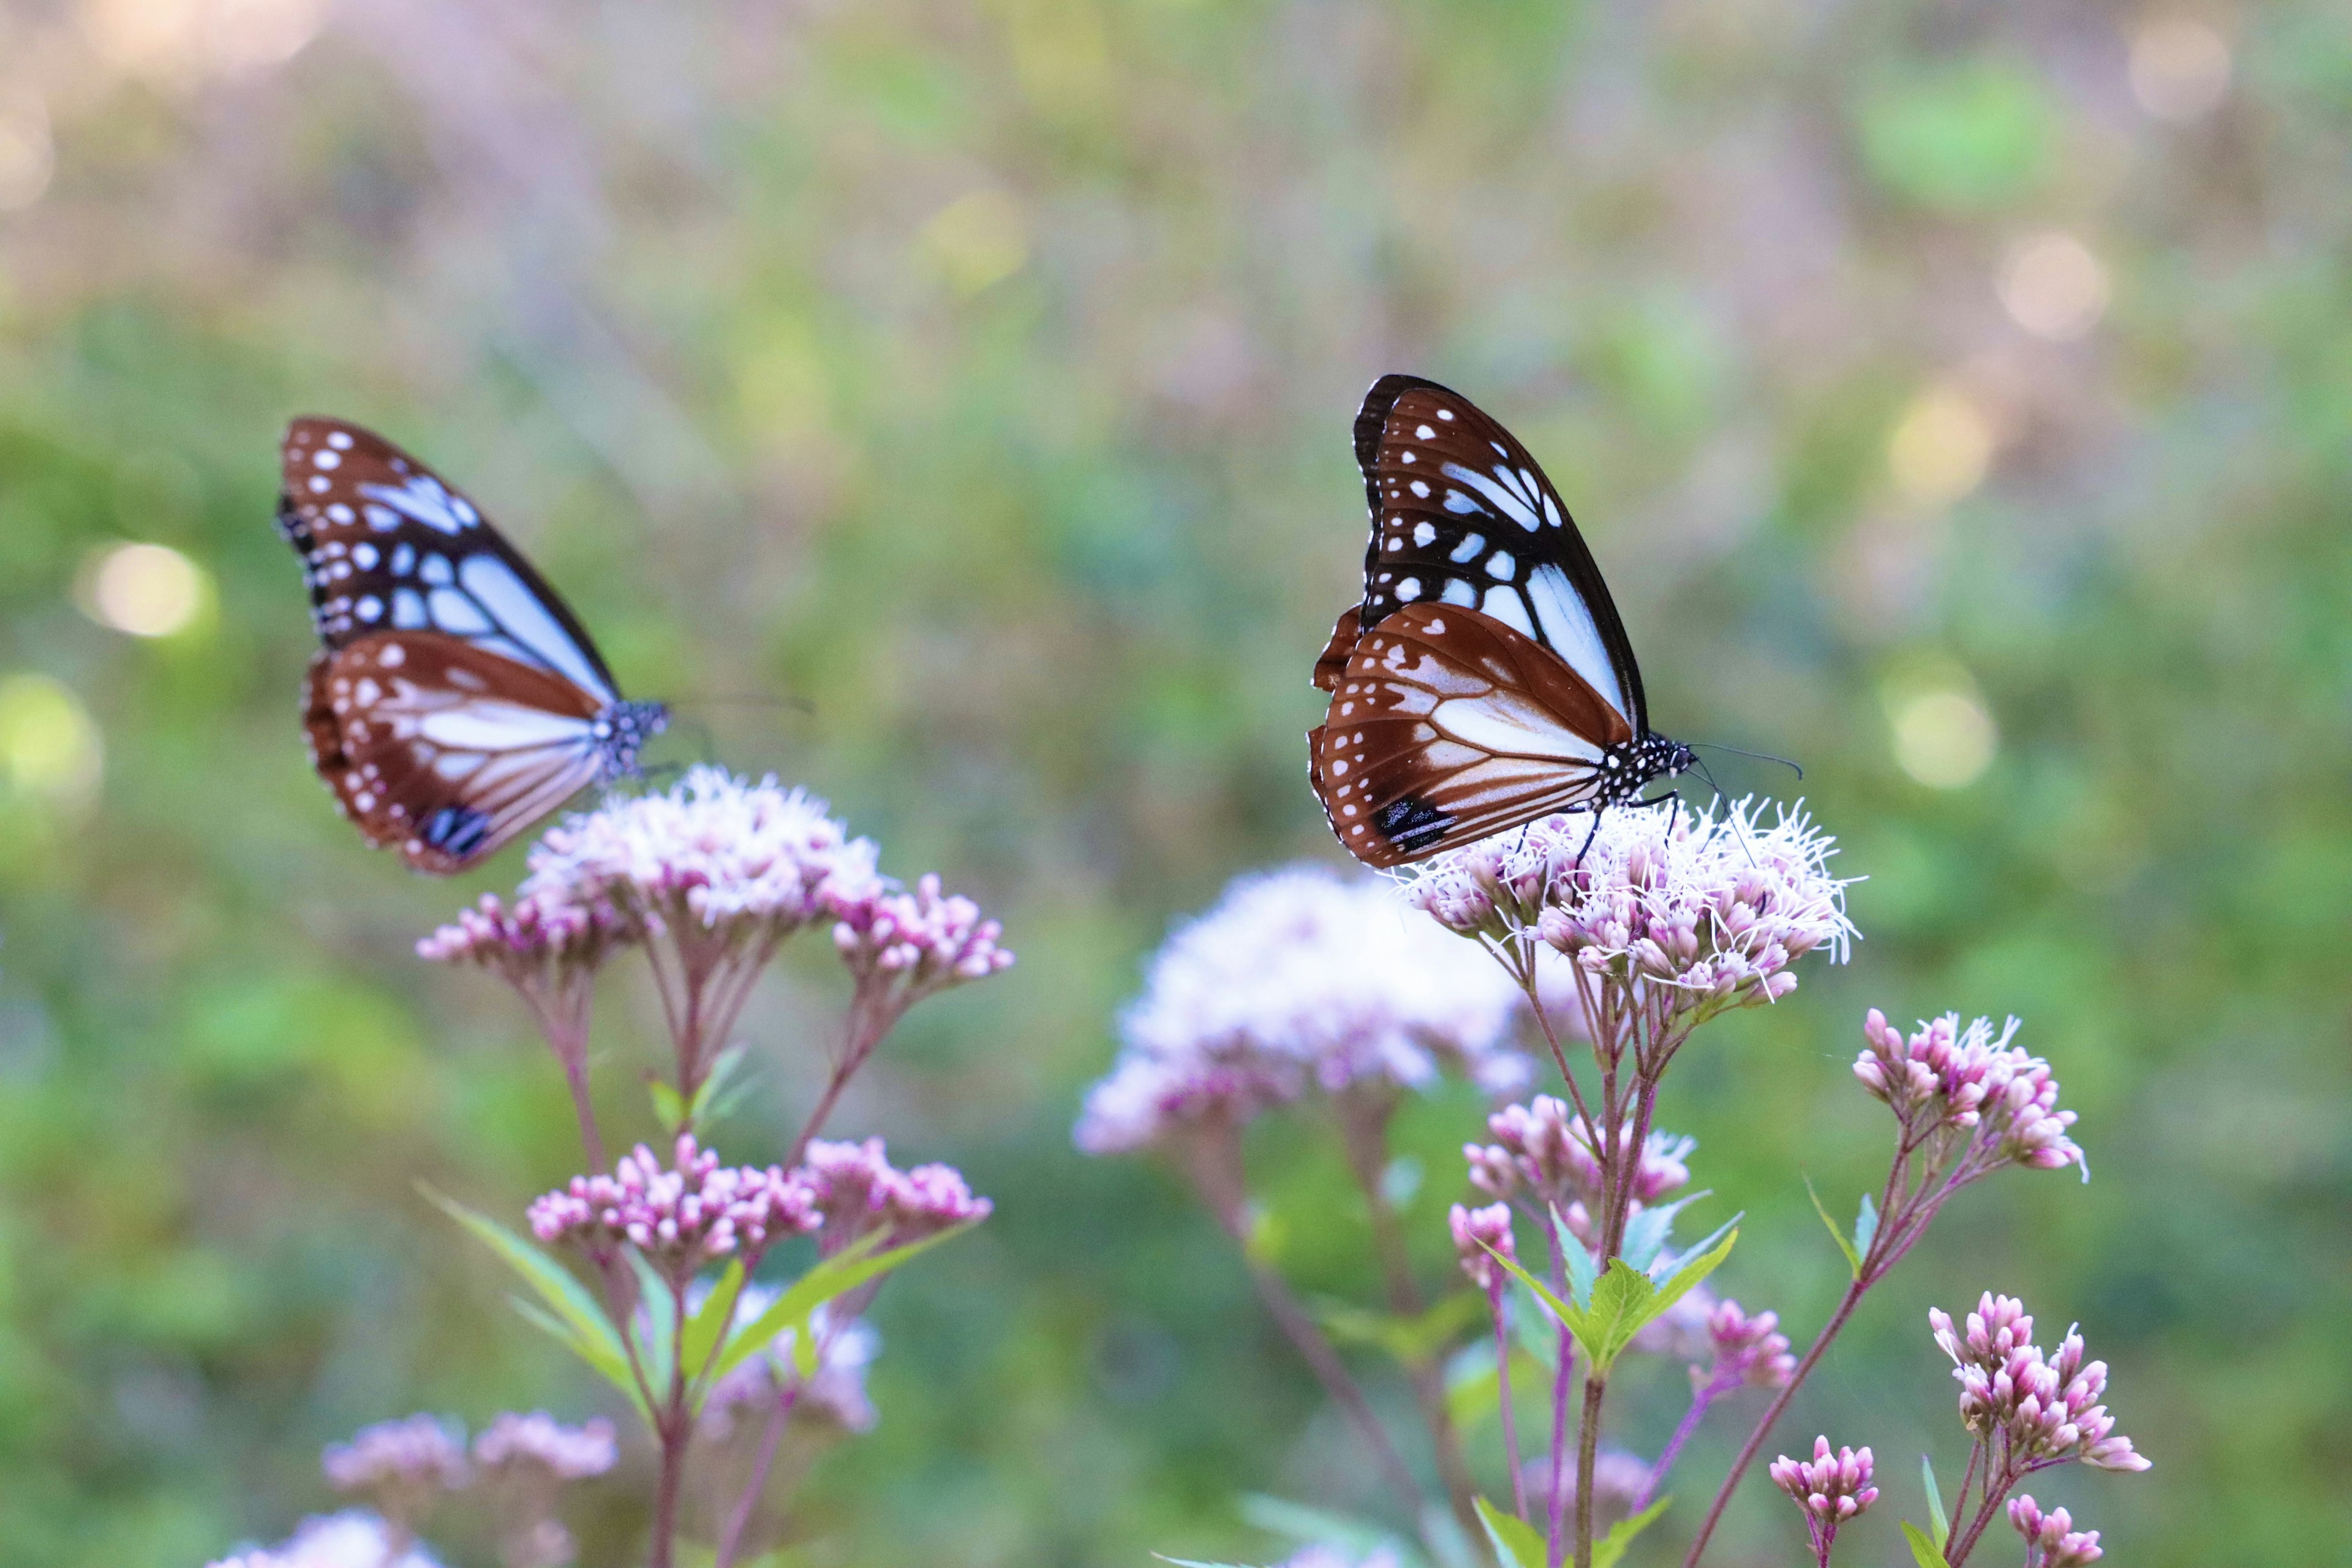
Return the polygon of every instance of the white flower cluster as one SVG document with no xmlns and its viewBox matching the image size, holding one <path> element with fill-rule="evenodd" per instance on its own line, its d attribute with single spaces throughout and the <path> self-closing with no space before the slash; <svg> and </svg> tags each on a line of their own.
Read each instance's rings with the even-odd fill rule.
<svg viewBox="0 0 2352 1568">
<path fill-rule="evenodd" d="M 1450 930 L 1498 943 L 1540 941 L 1593 975 L 1679 990 L 1702 1007 L 1776 1000 L 1795 987 L 1794 959 L 1819 947 L 1843 960 L 1854 931 L 1844 912 L 1846 881 L 1828 874 L 1834 842 L 1799 810 L 1783 808 L 1768 827 L 1756 803 L 1744 799 L 1723 813 L 1627 808 L 1605 813 L 1596 828 L 1589 816 L 1558 816 L 1435 858 L 1409 884 L 1412 901 Z"/>
<path fill-rule="evenodd" d="M 1528 1064 L 1509 1041 L 1523 995 L 1502 970 L 1414 919 L 1386 880 L 1302 867 L 1240 878 L 1211 912 L 1180 928 L 1151 962 L 1143 995 L 1123 1016 L 1124 1049 L 1113 1071 L 1090 1091 L 1076 1140 L 1089 1153 L 1125 1152 L 1150 1146 L 1181 1124 L 1215 1112 L 1240 1118 L 1316 1089 L 1335 1093 L 1371 1081 L 1417 1089 L 1434 1082 L 1443 1067 L 1457 1068 L 1491 1093 L 1506 1093 L 1528 1080 Z"/>
</svg>

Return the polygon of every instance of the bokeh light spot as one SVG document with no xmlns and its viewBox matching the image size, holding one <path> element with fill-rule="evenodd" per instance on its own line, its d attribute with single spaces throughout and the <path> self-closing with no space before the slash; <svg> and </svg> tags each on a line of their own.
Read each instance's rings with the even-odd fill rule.
<svg viewBox="0 0 2352 1568">
<path fill-rule="evenodd" d="M 0 770 L 13 792 L 66 805 L 79 805 L 95 794 L 102 775 L 103 739 L 94 721 L 69 689 L 46 675 L 22 674 L 0 679 Z"/>
<path fill-rule="evenodd" d="M 2081 241 L 2061 232 L 2031 237 L 2011 248 L 1997 281 L 2000 299 L 2011 319 L 2030 333 L 2055 342 L 2072 342 L 2085 336 L 2104 316 L 2110 296 L 2106 268 Z"/>
<path fill-rule="evenodd" d="M 1016 201 L 1003 191 L 983 188 L 957 198 L 936 215 L 923 228 L 919 241 L 952 289 L 964 296 L 975 295 L 1021 269 L 1029 258 L 1029 237 L 1026 221 Z"/>
<path fill-rule="evenodd" d="M 1957 666 L 1939 664 L 1907 670 L 1889 679 L 1883 691 L 1895 760 L 1904 773 L 1921 784 L 1937 789 L 1958 789 L 1974 782 L 1990 767 L 1998 751 L 1998 727 L 1974 682 Z"/>
<path fill-rule="evenodd" d="M 2176 123 L 2191 122 L 2216 109 L 2227 96 L 2231 71 L 2231 51 L 2222 37 L 2208 25 L 2189 18 L 2177 17 L 2150 22 L 2133 37 L 2128 72 L 2134 98 L 2150 116 Z"/>
<path fill-rule="evenodd" d="M 1959 500 L 1976 489 L 1985 476 L 1995 444 L 1991 421 L 1972 397 L 1955 387 L 1942 386 L 1928 388 L 1914 399 L 1898 422 L 1889 443 L 1888 469 L 1896 487 L 1908 500 L 1927 504 L 1945 504 Z"/>
<path fill-rule="evenodd" d="M 167 546 L 152 543 L 128 543 L 110 548 L 98 557 L 89 576 L 86 609 L 100 624 L 142 637 L 164 637 L 186 628 L 202 607 L 206 587 L 201 569 L 185 555 Z"/>
</svg>

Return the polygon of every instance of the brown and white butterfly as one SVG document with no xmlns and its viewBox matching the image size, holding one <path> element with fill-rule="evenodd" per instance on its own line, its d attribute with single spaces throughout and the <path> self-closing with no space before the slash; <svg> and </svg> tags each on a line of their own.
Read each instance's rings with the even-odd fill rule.
<svg viewBox="0 0 2352 1568">
<path fill-rule="evenodd" d="M 371 847 L 395 846 L 413 869 L 447 875 L 487 857 L 584 787 L 635 772 L 639 749 L 667 722 L 662 704 L 625 700 L 594 646 L 563 601 L 463 494 L 383 438 L 338 419 L 308 416 L 291 422 L 284 442 L 278 529 L 302 557 L 320 645 L 306 677 L 304 726 L 313 764 Z"/>
<path fill-rule="evenodd" d="M 1650 781 L 1680 773 L 1693 762 L 1687 747 L 1651 731 L 1638 665 L 1600 572 L 1554 488 L 1516 437 L 1457 393 L 1418 377 L 1389 374 L 1371 386 L 1354 426 L 1370 517 L 1362 602 L 1343 613 L 1315 669 L 1315 685 L 1332 693 L 1325 723 L 1309 732 L 1310 780 L 1341 845 L 1370 866 L 1398 867 L 1548 816 L 1636 802 Z"/>
</svg>

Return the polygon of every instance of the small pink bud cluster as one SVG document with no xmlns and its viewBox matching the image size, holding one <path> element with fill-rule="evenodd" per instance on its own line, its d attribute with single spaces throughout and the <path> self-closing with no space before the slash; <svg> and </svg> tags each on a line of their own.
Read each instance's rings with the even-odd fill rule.
<svg viewBox="0 0 2352 1568">
<path fill-rule="evenodd" d="M 508 908 L 496 895 L 484 894 L 476 908 L 460 910 L 453 923 L 442 926 L 416 944 L 418 956 L 431 962 L 477 964 L 518 983 L 547 970 L 592 968 L 629 938 L 624 923 L 609 903 L 598 899 L 577 904 L 547 895 L 525 894 Z"/>
<path fill-rule="evenodd" d="M 1818 1436 L 1812 1460 L 1804 1463 L 1782 1455 L 1769 1468 L 1771 1480 L 1802 1509 L 1819 1563 L 1827 1564 L 1834 1534 L 1840 1526 L 1868 1510 L 1880 1495 L 1873 1484 L 1874 1459 L 1871 1448 L 1843 1448 L 1832 1454 L 1825 1436 Z"/>
<path fill-rule="evenodd" d="M 2006 1163 L 2043 1170 L 2082 1165 L 2087 1177 L 2083 1152 L 2068 1134 L 2077 1113 L 2056 1108 L 2059 1087 L 2046 1062 L 2011 1044 L 2020 1022 L 2012 1017 L 1996 1038 L 1989 1019 L 1979 1018 L 1962 1027 L 1955 1012 L 1926 1023 L 1907 1039 L 1874 1008 L 1864 1022 L 1866 1048 L 1855 1059 L 1853 1071 L 1867 1091 L 1893 1108 L 1906 1130 L 1949 1129 L 1971 1133 L 1969 1165 L 1986 1169 Z"/>
<path fill-rule="evenodd" d="M 2025 1541 L 2027 1554 L 2025 1568 L 2083 1568 L 2103 1557 L 2098 1531 L 2074 1531 L 2069 1511 L 2061 1507 L 2045 1514 L 2031 1495 L 2021 1495 L 2008 1501 L 2007 1511 L 2011 1522 Z"/>
<path fill-rule="evenodd" d="M 322 1452 L 322 1468 L 331 1486 L 341 1493 L 377 1495 L 391 1490 L 404 1493 L 459 1489 L 471 1480 L 461 1436 L 435 1416 L 420 1414 L 404 1419 L 382 1422 L 362 1429 L 348 1442 L 331 1445 Z"/>
<path fill-rule="evenodd" d="M 2134 1472 L 2150 1468 L 2150 1461 L 2135 1451 L 2130 1439 L 2114 1431 L 2115 1421 L 2099 1402 L 2105 1392 L 2108 1373 L 2105 1362 L 2086 1362 L 2080 1334 L 2072 1328 L 2053 1356 L 2029 1342 L 2033 1321 L 2016 1299 L 1986 1295 L 1967 1319 L 1964 1334 L 1941 1310 L 1930 1309 L 1929 1320 L 1937 1342 L 1955 1363 L 1954 1378 L 1960 1384 L 1959 1412 L 1964 1424 L 1979 1440 L 2001 1439 L 2011 1467 L 2018 1471 L 2075 1460 L 2104 1469 Z"/>
<path fill-rule="evenodd" d="M 1722 817 L 1672 810 L 1605 813 L 1596 830 L 1588 816 L 1557 816 L 1532 826 L 1507 845 L 1489 841 L 1437 859 L 1411 885 L 1414 903 L 1452 931 L 1496 942 L 1533 935 L 1594 976 L 1683 992 L 1683 1006 L 1706 1011 L 1776 1000 L 1796 986 L 1791 962 L 1819 946 L 1842 953 L 1853 932 L 1843 910 L 1843 883 L 1827 874 L 1832 843 L 1801 815 L 1786 814 L 1767 829 L 1750 802 L 1741 802 Z"/>
<path fill-rule="evenodd" d="M 542 1411 L 527 1415 L 501 1413 L 473 1441 L 474 1462 L 486 1471 L 496 1472 L 518 1467 L 535 1467 L 555 1479 L 568 1481 L 593 1478 L 611 1470 L 618 1456 L 613 1425 L 600 1416 L 577 1426 L 565 1426 Z"/>
<path fill-rule="evenodd" d="M 1496 1262 L 1494 1254 L 1517 1261 L 1509 1205 L 1500 1203 L 1475 1210 L 1456 1203 L 1449 1211 L 1449 1225 L 1462 1268 L 1475 1285 L 1492 1293 L 1507 1276 Z"/>
<path fill-rule="evenodd" d="M 1525 1185 L 1541 1205 L 1564 1205 L 1576 1200 L 1599 1201 L 1601 1172 L 1581 1119 L 1559 1098 L 1540 1094 L 1525 1105 L 1509 1105 L 1487 1118 L 1493 1145 L 1465 1144 L 1472 1184 L 1492 1197 L 1509 1198 Z M 1649 1203 L 1688 1184 L 1690 1173 L 1685 1161 L 1696 1145 L 1692 1140 L 1654 1132 L 1646 1141 L 1633 1186 L 1635 1201 Z M 1633 1127 L 1629 1120 L 1619 1136 L 1630 1140 Z"/>
<path fill-rule="evenodd" d="M 809 1144 L 802 1165 L 794 1173 L 822 1221 L 824 1249 L 830 1254 L 874 1229 L 885 1231 L 884 1248 L 902 1247 L 956 1226 L 982 1220 L 993 1211 L 991 1200 L 974 1195 L 961 1173 L 947 1164 L 930 1163 L 902 1172 L 889 1164 L 884 1141 L 877 1136 L 859 1142 L 817 1141 Z"/>
<path fill-rule="evenodd" d="M 1690 1368 L 1695 1387 L 1727 1390 L 1741 1385 L 1777 1389 L 1789 1385 L 1796 1365 L 1787 1336 L 1777 1331 L 1778 1314 L 1769 1310 L 1750 1316 L 1735 1300 L 1726 1299 L 1714 1307 L 1706 1321 L 1706 1333 L 1713 1354 L 1711 1366 Z"/>
<path fill-rule="evenodd" d="M 969 898 L 943 895 L 940 877 L 927 873 L 912 892 L 894 891 L 879 885 L 835 904 L 835 941 L 855 975 L 887 976 L 904 994 L 920 995 L 1002 972 L 1014 963 L 1013 954 L 999 946 L 1001 923 L 982 917 L 980 908 Z"/>
<path fill-rule="evenodd" d="M 535 1199 L 528 1212 L 533 1233 L 543 1244 L 572 1243 L 597 1258 L 610 1258 L 623 1243 L 634 1247 L 672 1282 L 682 1284 L 711 1260 L 741 1254 L 748 1267 L 773 1239 L 817 1228 L 821 1219 L 805 1179 L 777 1167 L 722 1167 L 715 1152 L 701 1151 L 692 1134 L 681 1134 L 676 1144 L 674 1168 L 665 1170 L 645 1144 L 619 1161 L 613 1174 L 576 1175 L 566 1188 Z"/>
</svg>

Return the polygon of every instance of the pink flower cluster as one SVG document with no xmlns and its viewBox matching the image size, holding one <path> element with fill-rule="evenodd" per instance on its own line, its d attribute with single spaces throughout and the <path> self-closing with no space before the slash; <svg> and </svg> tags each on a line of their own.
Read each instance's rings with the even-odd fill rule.
<svg viewBox="0 0 2352 1568">
<path fill-rule="evenodd" d="M 1873 1484 L 1874 1460 L 1871 1448 L 1843 1448 L 1832 1454 L 1825 1436 L 1817 1437 L 1813 1458 L 1806 1463 L 1781 1454 L 1769 1468 L 1769 1479 L 1803 1510 L 1819 1563 L 1827 1564 L 1832 1539 L 1839 1526 L 1869 1510 L 1880 1493 Z"/>
<path fill-rule="evenodd" d="M 525 894 L 508 908 L 495 895 L 484 894 L 476 908 L 461 910 L 454 921 L 417 942 L 418 956 L 432 962 L 477 964 L 520 985 L 547 973 L 591 969 L 629 938 L 625 923 L 608 903 L 601 900 L 575 903 L 544 894 Z"/>
<path fill-rule="evenodd" d="M 1526 1082 L 1529 1065 L 1511 1042 L 1511 1027 L 1524 1001 L 1517 987 L 1496 966 L 1412 917 L 1385 879 L 1298 868 L 1235 879 L 1213 910 L 1177 930 L 1150 963 L 1145 991 L 1122 1017 L 1123 1049 L 1112 1072 L 1092 1088 L 1074 1137 L 1090 1154 L 1140 1151 L 1204 1126 L 1229 1126 L 1313 1091 L 1384 1093 L 1429 1088 L 1451 1066 L 1490 1092 L 1509 1092 Z"/>
<path fill-rule="evenodd" d="M 2007 1468 L 2016 1475 L 2074 1459 L 2102 1469 L 2137 1472 L 2150 1468 L 2100 1403 L 2108 1379 L 2105 1363 L 2084 1361 L 2084 1342 L 2072 1328 L 2053 1356 L 2031 1343 L 2033 1321 L 2017 1299 L 1985 1294 L 1960 1331 L 1941 1310 L 1930 1309 L 1929 1319 L 1935 1340 L 1955 1364 L 1954 1378 L 1962 1385 L 1958 1406 L 1965 1426 L 1980 1442 L 2000 1441 Z"/>
<path fill-rule="evenodd" d="M 523 892 L 569 905 L 607 901 L 631 920 L 655 924 L 685 920 L 709 930 L 756 926 L 772 934 L 795 930 L 872 892 L 880 886 L 874 843 L 849 836 L 820 800 L 799 789 L 783 790 L 772 776 L 751 784 L 714 765 L 695 766 L 670 790 L 612 802 L 592 813 L 575 814 L 548 831 L 530 853 Z"/>
<path fill-rule="evenodd" d="M 461 1436 L 433 1415 L 421 1414 L 362 1428 L 349 1442 L 331 1445 L 322 1452 L 321 1465 L 330 1485 L 341 1493 L 364 1493 L 372 1496 L 425 1494 L 464 1488 L 471 1480 Z"/>
<path fill-rule="evenodd" d="M 1778 1314 L 1769 1310 L 1749 1316 L 1735 1300 L 1727 1299 L 1714 1306 L 1706 1320 L 1706 1334 L 1712 1352 L 1712 1363 L 1705 1368 L 1694 1365 L 1690 1373 L 1695 1387 L 1726 1393 L 1741 1385 L 1776 1389 L 1787 1386 L 1797 1365 L 1787 1337 L 1777 1331 Z"/>
<path fill-rule="evenodd" d="M 1517 1261 L 1509 1205 L 1498 1203 L 1475 1210 L 1456 1203 L 1449 1211 L 1449 1225 L 1462 1269 L 1481 1290 L 1495 1291 L 1508 1276 L 1496 1262 L 1494 1254 Z"/>
<path fill-rule="evenodd" d="M 998 945 L 1003 928 L 967 897 L 943 895 L 938 875 L 926 874 L 912 892 L 895 891 L 878 883 L 853 897 L 835 900 L 835 942 L 854 973 L 863 979 L 887 977 L 906 1002 L 965 981 L 983 978 L 1012 966 L 1014 955 Z"/>
<path fill-rule="evenodd" d="M 778 1167 L 721 1167 L 717 1153 L 700 1149 L 691 1134 L 677 1138 L 673 1166 L 667 1170 L 643 1143 L 618 1162 L 614 1173 L 575 1176 L 566 1188 L 534 1199 L 528 1213 L 533 1234 L 543 1243 L 577 1245 L 593 1258 L 609 1258 L 625 1243 L 643 1254 L 666 1279 L 681 1285 L 708 1263 L 741 1254 L 748 1267 L 771 1242 L 787 1235 L 814 1230 L 821 1224 L 814 1195 L 804 1177 Z"/>
<path fill-rule="evenodd" d="M 2069 1512 L 2062 1507 L 2044 1513 L 2030 1494 L 2012 1498 L 2006 1506 L 2010 1521 L 2024 1540 L 2028 1554 L 2024 1568 L 2083 1568 L 2103 1557 L 2098 1531 L 2074 1531 Z"/>
<path fill-rule="evenodd" d="M 884 1248 L 905 1246 L 953 1227 L 984 1219 L 993 1209 L 989 1199 L 974 1195 L 961 1173 L 946 1164 L 929 1163 L 901 1172 L 888 1163 L 884 1141 L 877 1136 L 859 1142 L 814 1141 L 808 1145 L 802 1166 L 793 1173 L 822 1221 L 824 1249 L 830 1254 L 876 1228 L 885 1232 Z"/>
<path fill-rule="evenodd" d="M 1582 1119 L 1559 1097 L 1540 1094 L 1526 1104 L 1507 1106 L 1487 1118 L 1492 1145 L 1464 1144 L 1472 1185 L 1496 1198 L 1513 1198 L 1524 1186 L 1540 1207 L 1601 1201 L 1601 1171 Z M 1685 1160 L 1696 1145 L 1689 1139 L 1654 1131 L 1646 1140 L 1634 1182 L 1634 1200 L 1647 1204 L 1686 1184 L 1691 1175 Z M 1620 1131 L 1622 1140 L 1633 1137 L 1630 1119 Z"/>
<path fill-rule="evenodd" d="M 1970 1132 L 1969 1175 L 2005 1163 L 2047 1170 L 2076 1165 L 2088 1174 L 2083 1152 L 2068 1134 L 2077 1114 L 2056 1108 L 2059 1087 L 2046 1062 L 2011 1044 L 2020 1024 L 2012 1017 L 1996 1037 L 1989 1019 L 1978 1018 L 1962 1028 L 1955 1012 L 1924 1024 L 1907 1038 L 1874 1008 L 1864 1026 L 1866 1047 L 1855 1059 L 1853 1072 L 1868 1092 L 1891 1106 L 1909 1133 L 1938 1129 Z"/>
<path fill-rule="evenodd" d="M 1684 993 L 1684 1006 L 1704 1012 L 1779 999 L 1797 984 L 1790 964 L 1802 953 L 1825 946 L 1842 958 L 1853 933 L 1844 912 L 1844 882 L 1827 874 L 1834 844 L 1801 814 L 1785 811 L 1767 828 L 1751 801 L 1741 801 L 1722 816 L 1680 810 L 1611 811 L 1594 830 L 1588 816 L 1554 816 L 1507 839 L 1488 840 L 1437 858 L 1410 885 L 1412 901 L 1449 929 L 1508 948 L 1534 938 L 1567 956 L 1590 975 Z"/>
<path fill-rule="evenodd" d="M 615 1433 L 611 1422 L 596 1417 L 577 1427 L 562 1425 L 543 1411 L 524 1415 L 509 1412 L 499 1415 L 473 1441 L 473 1460 L 485 1471 L 497 1472 L 518 1467 L 534 1467 L 558 1480 L 570 1481 L 592 1478 L 608 1472 L 617 1461 Z"/>
</svg>

